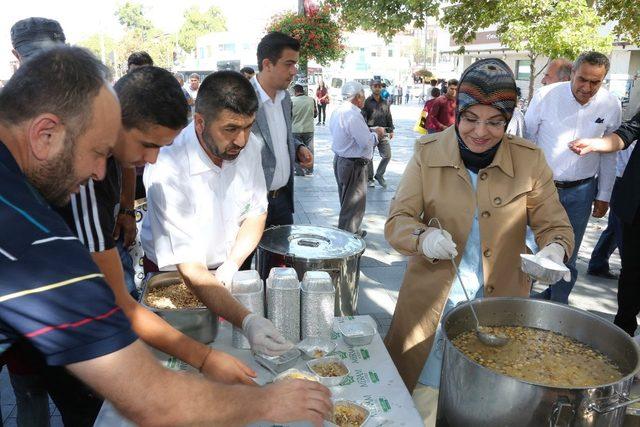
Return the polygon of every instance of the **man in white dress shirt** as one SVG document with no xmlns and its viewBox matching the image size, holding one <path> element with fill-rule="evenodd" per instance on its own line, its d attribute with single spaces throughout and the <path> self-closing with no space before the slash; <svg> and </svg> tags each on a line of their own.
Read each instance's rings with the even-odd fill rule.
<svg viewBox="0 0 640 427">
<path fill-rule="evenodd" d="M 251 133 L 262 143 L 262 163 L 267 189 L 268 205 L 266 227 L 293 224 L 294 202 L 294 166 L 296 162 L 304 169 L 310 169 L 313 165 L 313 154 L 303 143 L 292 136 L 292 105 L 291 98 L 287 90 L 298 70 L 297 65 L 299 58 L 300 42 L 291 36 L 278 32 L 270 32 L 261 39 L 257 48 L 257 56 L 259 73 L 250 80 L 258 97 L 259 107 Z M 271 268 L 281 262 L 272 256 L 269 261 L 260 266 L 260 274 L 265 280 Z"/>
<path fill-rule="evenodd" d="M 599 218 L 606 214 L 615 178 L 616 166 L 616 155 L 594 153 L 581 157 L 571 151 L 568 146 L 569 142 L 581 138 L 601 137 L 616 130 L 621 125 L 621 107 L 618 99 L 600 86 L 609 70 L 609 59 L 599 52 L 588 52 L 580 55 L 574 64 L 570 81 L 544 86 L 533 98 L 525 116 L 525 137 L 537 143 L 543 150 L 553 173 L 560 200 L 566 210 L 575 233 L 575 247 L 573 255 L 566 264 L 571 271 L 571 282 L 560 281 L 536 296 L 543 299 L 566 303 L 577 278 L 576 259 L 593 205 L 593 216 Z"/>
<path fill-rule="evenodd" d="M 342 95 L 345 101 L 332 113 L 329 124 L 332 140 L 332 149 L 334 153 L 334 172 L 338 188 L 341 207 L 339 217 L 338 228 L 354 233 L 359 233 L 363 238 L 366 233 L 360 228 L 363 220 L 366 204 L 367 180 L 367 165 L 371 161 L 374 147 L 380 138 L 384 137 L 385 129 L 381 127 L 376 127 L 370 130 L 361 113 L 365 101 L 364 88 L 361 84 L 355 81 L 351 81 L 342 86 Z"/>
<path fill-rule="evenodd" d="M 263 232 L 267 211 L 266 188 L 261 163 L 261 144 L 251 133 L 258 102 L 251 84 L 241 74 L 231 71 L 221 71 L 208 76 L 200 86 L 193 122 L 180 133 L 173 144 L 160 152 L 156 164 L 145 170 L 144 181 L 147 192 L 148 213 L 142 227 L 141 239 L 148 266 L 156 266 L 161 271 L 177 270 L 186 284 L 211 311 L 243 329 L 253 350 L 269 354 L 279 354 L 292 347 L 268 320 L 251 313 L 231 296 L 229 289 L 233 275 L 257 246 Z M 216 269 L 215 275 L 210 273 L 210 269 Z"/>
</svg>

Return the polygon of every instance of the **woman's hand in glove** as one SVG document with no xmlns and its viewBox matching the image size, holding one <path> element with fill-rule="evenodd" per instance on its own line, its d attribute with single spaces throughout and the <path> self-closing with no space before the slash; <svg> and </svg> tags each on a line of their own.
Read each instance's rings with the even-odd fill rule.
<svg viewBox="0 0 640 427">
<path fill-rule="evenodd" d="M 545 258 L 561 266 L 565 266 L 564 265 L 565 250 L 563 246 L 557 243 L 550 243 L 534 255 L 541 258 Z M 567 282 L 571 280 L 571 272 L 567 271 L 563 276 L 563 280 Z"/>
<path fill-rule="evenodd" d="M 456 244 L 453 240 L 451 234 L 445 230 L 440 230 L 439 228 L 429 227 L 425 231 L 422 243 L 422 251 L 426 257 L 434 259 L 450 259 L 455 258 L 458 254 L 456 248 Z"/>
</svg>

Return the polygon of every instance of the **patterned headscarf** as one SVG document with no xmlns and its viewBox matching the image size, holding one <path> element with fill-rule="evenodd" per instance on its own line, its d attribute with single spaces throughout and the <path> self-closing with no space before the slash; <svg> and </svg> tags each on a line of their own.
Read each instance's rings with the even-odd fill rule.
<svg viewBox="0 0 640 427">
<path fill-rule="evenodd" d="M 475 62 L 464 71 L 458 85 L 456 123 L 460 122 L 460 114 L 470 107 L 478 104 L 491 106 L 496 108 L 505 115 L 507 122 L 511 119 L 517 102 L 516 85 L 513 73 L 507 64 L 500 59 L 492 58 L 487 58 Z"/>
</svg>

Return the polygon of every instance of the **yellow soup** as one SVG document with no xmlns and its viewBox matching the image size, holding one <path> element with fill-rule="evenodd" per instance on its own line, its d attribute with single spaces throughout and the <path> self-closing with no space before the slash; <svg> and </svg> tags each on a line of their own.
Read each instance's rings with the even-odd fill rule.
<svg viewBox="0 0 640 427">
<path fill-rule="evenodd" d="M 474 330 L 460 334 L 452 340 L 453 345 L 470 358 L 483 366 L 508 376 L 522 380 L 554 387 L 566 388 L 579 387 L 593 387 L 618 381 L 624 377 L 619 369 L 606 356 L 587 345 L 557 333 L 533 328 L 501 326 L 482 328 L 488 333 L 509 337 L 509 342 L 503 347 L 489 347 L 480 342 Z"/>
</svg>

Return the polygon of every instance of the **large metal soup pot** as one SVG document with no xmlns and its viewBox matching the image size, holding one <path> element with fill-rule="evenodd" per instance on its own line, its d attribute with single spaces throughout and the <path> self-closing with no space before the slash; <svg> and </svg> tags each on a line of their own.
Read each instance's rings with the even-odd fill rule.
<svg viewBox="0 0 640 427">
<path fill-rule="evenodd" d="M 604 319 L 579 309 L 547 301 L 521 298 L 489 298 L 472 301 L 481 323 L 488 326 L 524 326 L 556 332 L 585 343 L 609 357 L 621 370 L 624 376 L 619 381 L 590 388 L 558 388 L 522 381 L 485 368 L 467 357 L 452 344 L 451 340 L 461 333 L 476 328 L 468 303 L 460 305 L 447 314 L 443 320 L 445 344 L 438 405 L 437 426 L 512 427 L 567 426 L 577 427 L 588 426 L 622 426 L 625 414 L 625 407 L 629 402 L 628 395 L 635 375 L 640 369 L 640 351 L 637 344 L 623 331 Z"/>
<path fill-rule="evenodd" d="M 257 269 L 263 278 L 267 278 L 269 266 L 285 266 L 294 268 L 298 274 L 300 280 L 306 271 L 327 271 L 331 277 L 335 290 L 335 316 L 355 315 L 357 304 L 360 258 L 366 247 L 364 240 L 356 235 L 336 228 L 304 225 L 273 226 L 265 230 L 257 249 Z"/>
</svg>

